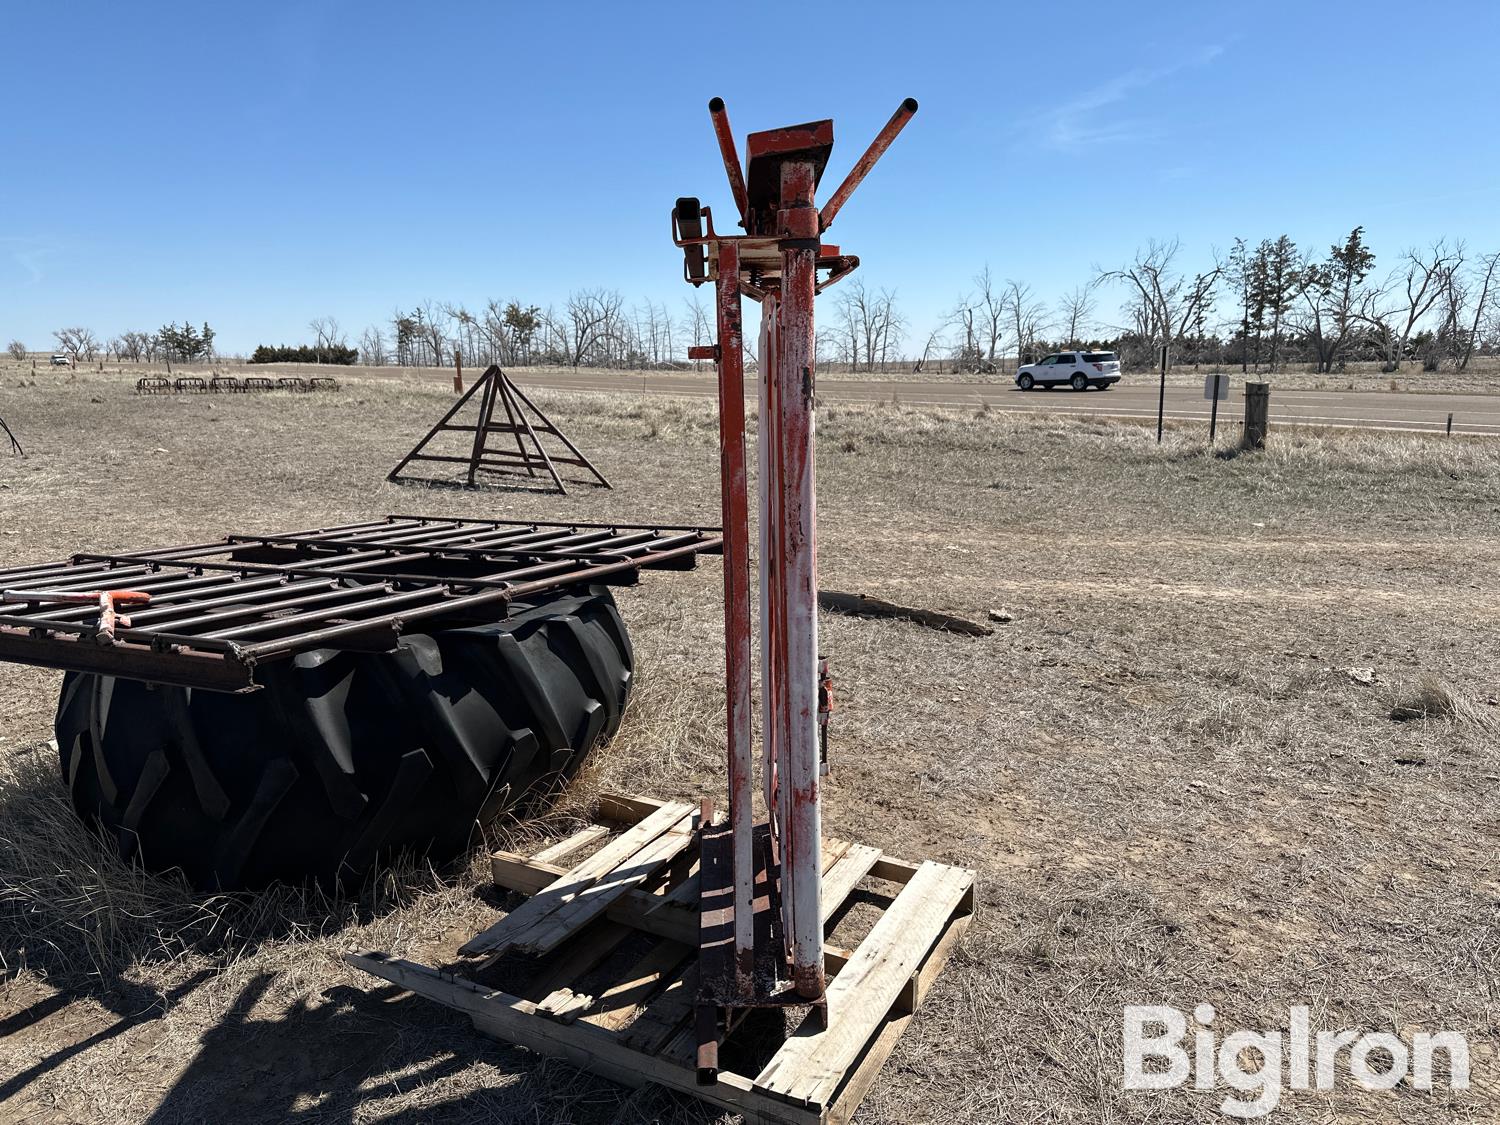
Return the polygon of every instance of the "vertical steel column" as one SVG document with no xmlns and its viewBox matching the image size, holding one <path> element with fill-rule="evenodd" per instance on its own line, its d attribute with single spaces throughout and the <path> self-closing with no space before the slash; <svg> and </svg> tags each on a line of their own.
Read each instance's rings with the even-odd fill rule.
<svg viewBox="0 0 1500 1125">
<path fill-rule="evenodd" d="M 815 200 L 816 172 L 811 160 L 789 160 L 781 165 L 781 207 L 777 223 L 782 255 L 781 303 L 778 319 L 779 338 L 775 373 L 777 428 L 774 456 L 779 470 L 775 493 L 780 511 L 777 523 L 782 611 L 777 649 L 784 702 L 780 710 L 785 740 L 781 755 L 786 771 L 781 782 L 789 820 L 782 827 L 783 895 L 791 902 L 789 938 L 793 982 L 800 996 L 817 999 L 825 993 L 820 900 L 821 840 L 817 722 L 817 673 L 814 472 L 814 308 L 819 221 Z"/>
<path fill-rule="evenodd" d="M 762 685 L 762 774 L 765 802 L 774 837 L 779 831 L 780 815 L 776 772 L 779 741 L 776 717 L 778 713 L 771 667 L 775 636 L 771 578 L 776 556 L 772 504 L 774 471 L 771 454 L 774 423 L 775 360 L 777 343 L 776 324 L 780 302 L 774 291 L 768 291 L 763 299 L 758 373 L 757 470 L 758 492 L 759 590 Z"/>
<path fill-rule="evenodd" d="M 754 962 L 753 941 L 753 801 L 751 681 L 751 624 L 743 360 L 743 334 L 738 243 L 726 242 L 719 246 L 717 287 L 718 363 L 721 451 L 721 501 L 724 544 L 724 560 L 728 768 L 733 880 L 735 963 L 739 993 L 747 996 L 751 991 Z"/>
</svg>

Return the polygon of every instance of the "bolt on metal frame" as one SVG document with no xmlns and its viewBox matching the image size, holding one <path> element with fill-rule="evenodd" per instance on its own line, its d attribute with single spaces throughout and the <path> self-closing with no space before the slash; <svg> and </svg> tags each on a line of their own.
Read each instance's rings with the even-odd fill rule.
<svg viewBox="0 0 1500 1125">
<path fill-rule="evenodd" d="M 743 235 L 717 233 L 711 210 L 692 197 L 679 198 L 672 214 L 673 242 L 684 251 L 684 277 L 692 285 L 714 284 L 718 342 L 689 356 L 716 360 L 719 392 L 725 601 L 729 800 L 727 825 L 705 827 L 700 972 L 700 1076 L 713 1074 L 716 1045 L 703 1011 L 775 1004 L 821 1002 L 826 989 L 822 957 L 819 675 L 816 605 L 814 298 L 857 267 L 859 260 L 820 240 L 837 213 L 918 108 L 914 99 L 905 100 L 820 211 L 814 197 L 833 144 L 832 121 L 824 120 L 749 135 L 743 171 L 723 102 L 715 97 L 708 106 Z M 762 681 L 762 776 L 768 821 L 754 824 L 750 556 L 744 394 L 742 296 L 761 303 L 756 464 L 758 477 L 760 638 Z"/>
</svg>

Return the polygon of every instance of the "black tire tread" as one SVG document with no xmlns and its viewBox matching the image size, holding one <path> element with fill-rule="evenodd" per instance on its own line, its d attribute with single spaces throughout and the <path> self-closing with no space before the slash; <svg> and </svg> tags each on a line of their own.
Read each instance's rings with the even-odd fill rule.
<svg viewBox="0 0 1500 1125">
<path fill-rule="evenodd" d="M 122 854 L 156 870 L 178 867 L 200 889 L 229 890 L 315 878 L 327 885 L 356 883 L 381 861 L 404 849 L 445 860 L 465 851 L 482 824 L 547 797 L 575 774 L 595 745 L 617 731 L 631 688 L 633 653 L 622 620 L 606 587 L 590 587 L 533 605 L 514 604 L 506 621 L 408 636 L 389 654 L 323 650 L 260 669 L 261 690 L 237 697 L 74 672 L 65 676 L 55 719 L 61 769 L 79 814 L 117 840 Z"/>
</svg>

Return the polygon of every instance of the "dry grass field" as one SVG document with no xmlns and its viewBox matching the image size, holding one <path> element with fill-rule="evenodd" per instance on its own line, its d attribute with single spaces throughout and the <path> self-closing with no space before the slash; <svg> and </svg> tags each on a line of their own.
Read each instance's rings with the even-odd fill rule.
<svg viewBox="0 0 1500 1125">
<path fill-rule="evenodd" d="M 1404 363 L 1397 372 L 1383 372 L 1375 362 L 1351 362 L 1339 373 L 1317 373 L 1308 364 L 1285 364 L 1278 371 L 1243 374 L 1237 365 L 1219 366 L 1237 385 L 1247 378 L 1265 380 L 1284 390 L 1462 394 L 1500 394 L 1500 357 L 1479 354 L 1465 371 L 1424 372 L 1416 361 Z M 352 367 L 329 365 L 251 365 L 234 359 L 209 363 L 167 364 L 159 362 L 105 362 L 81 365 L 80 371 L 112 373 L 131 380 L 146 375 L 270 375 L 319 374 L 341 378 L 393 380 L 451 386 L 453 367 Z M 878 365 L 877 370 L 850 371 L 848 363 L 820 364 L 819 374 L 824 380 L 870 382 L 929 382 L 935 384 L 1013 384 L 1016 368 L 1015 357 L 1001 359 L 997 373 L 954 372 L 951 362 L 929 362 L 922 373 L 914 374 L 911 360 Z M 712 365 L 702 362 L 648 371 L 608 368 L 576 368 L 541 365 L 514 369 L 521 380 L 557 373 L 616 377 L 626 386 L 634 378 L 653 375 L 698 374 L 708 386 L 714 379 Z M 1176 364 L 1168 374 L 1168 386 L 1201 388 L 1205 376 L 1216 369 L 1213 365 Z M 1156 385 L 1159 376 L 1154 365 L 1125 367 L 1125 383 Z M 0 372 L 11 369 L 30 378 L 32 365 L 0 357 Z M 47 373 L 46 356 L 38 356 L 37 374 Z M 471 365 L 464 368 L 466 381 L 478 373 Z"/>
<path fill-rule="evenodd" d="M 992 608 L 1012 616 L 988 638 L 955 637 L 903 622 L 823 617 L 823 642 L 837 681 L 826 829 L 906 858 L 962 863 L 980 871 L 980 916 L 866 1101 L 860 1122 L 1188 1123 L 1216 1120 L 1220 1092 L 1121 1090 L 1121 1008 L 1128 1003 L 1215 1004 L 1218 1030 L 1285 1028 L 1290 1004 L 1309 1004 L 1314 1028 L 1464 1031 L 1475 1055 L 1471 1090 L 1288 1092 L 1274 1121 L 1475 1123 L 1500 1119 L 1500 879 L 1497 864 L 1500 711 L 1494 640 L 1500 597 L 1500 443 L 1376 433 L 1276 433 L 1263 455 L 1205 454 L 1201 435 L 1111 423 L 889 407 L 827 409 L 818 422 L 822 584 L 983 619 Z M 0 1122 L 712 1122 L 700 1104 L 651 1090 L 632 1092 L 477 1036 L 460 1017 L 347 969 L 342 952 L 376 947 L 431 963 L 498 916 L 479 859 L 458 875 L 404 868 L 342 900 L 291 890 L 213 899 L 121 866 L 74 819 L 47 743 L 59 674 L 0 664 Z M 439 389 L 384 380 L 348 384 L 341 394 L 136 398 L 127 377 L 0 370 L 0 409 L 30 456 L 0 456 L 0 564 L 44 561 L 78 550 L 140 547 L 406 512 L 551 519 L 717 522 L 717 444 L 707 402 L 608 395 L 536 396 L 617 485 L 560 498 L 517 485 L 479 492 L 390 486 L 383 475 L 449 401 Z M 597 755 L 594 783 L 689 799 L 722 786 L 721 626 L 717 561 L 688 574 L 654 574 L 618 595 L 639 653 L 638 696 L 615 741 Z M 565 830 L 565 811 L 530 832 Z"/>
</svg>

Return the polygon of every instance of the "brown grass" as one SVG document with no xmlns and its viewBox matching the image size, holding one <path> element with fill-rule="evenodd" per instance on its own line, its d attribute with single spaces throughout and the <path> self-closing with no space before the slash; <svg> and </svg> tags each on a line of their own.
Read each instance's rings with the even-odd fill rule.
<svg viewBox="0 0 1500 1125">
<path fill-rule="evenodd" d="M 1464 1030 L 1474 1044 L 1476 1089 L 1461 1095 L 1288 1094 L 1280 1120 L 1481 1122 L 1496 1116 L 1497 931 L 1493 625 L 1500 598 L 1486 578 L 1500 562 L 1500 447 L 1488 441 L 1304 430 L 1274 435 L 1267 452 L 1226 459 L 1205 456 L 1199 433 L 1096 422 L 892 406 L 825 410 L 819 468 L 823 584 L 980 619 L 1001 606 L 1015 617 L 986 638 L 956 638 L 903 622 L 824 616 L 820 629 L 838 681 L 827 829 L 911 859 L 934 858 L 980 869 L 982 909 L 971 936 L 891 1059 L 861 1121 L 1212 1121 L 1219 1094 L 1125 1094 L 1118 1084 L 1122 1004 L 1214 1002 L 1221 1030 L 1282 1026 L 1290 1003 L 1310 1003 L 1315 1026 Z M 376 1120 L 575 1121 L 710 1120 L 694 1103 L 615 1087 L 476 1037 L 461 1019 L 348 971 L 339 954 L 370 947 L 437 962 L 497 914 L 478 862 L 458 877 L 403 870 L 346 901 L 289 891 L 209 900 L 119 865 L 72 820 L 46 745 L 57 675 L 0 665 L 0 1005 L 0 1121 Z M 33 456 L 0 460 L 0 563 L 409 511 L 559 519 L 713 520 L 718 472 L 714 420 L 705 402 L 539 393 L 541 402 L 618 485 L 559 498 L 521 488 L 475 493 L 390 487 L 381 478 L 447 401 L 439 391 L 388 382 L 350 385 L 340 396 L 136 399 L 118 379 L 43 375 L 30 387 L 0 376 L 0 409 Z M 640 658 L 639 696 L 592 782 L 682 798 L 720 790 L 722 731 L 718 567 L 660 576 L 619 594 Z M 1402 688 L 1431 676 L 1454 708 L 1392 723 Z M 1392 694 L 1351 682 L 1352 666 L 1373 667 Z M 571 825 L 568 809 L 516 842 Z"/>
<path fill-rule="evenodd" d="M 1406 362 L 1395 375 L 1383 371 L 1380 362 L 1358 361 L 1335 373 L 1318 373 L 1311 364 L 1284 364 L 1276 371 L 1243 372 L 1238 365 L 1176 363 L 1168 373 L 1168 386 L 1202 388 L 1205 376 L 1217 370 L 1228 375 L 1235 394 L 1246 379 L 1268 381 L 1280 389 L 1295 390 L 1460 394 L 1492 394 L 1500 392 L 1500 356 L 1474 356 L 1467 371 L 1424 372 L 1417 361 Z M 348 367 L 337 365 L 251 365 L 231 359 L 210 363 L 172 364 L 170 372 L 164 362 L 102 362 L 103 372 L 132 381 L 143 375 L 225 374 L 244 375 L 329 375 L 340 379 L 391 380 L 425 384 L 433 388 L 451 386 L 453 367 Z M 929 362 L 921 373 L 913 373 L 913 361 L 895 361 L 869 369 L 851 370 L 847 363 L 820 363 L 819 379 L 838 381 L 1013 385 L 1017 360 L 1006 356 L 994 374 L 953 371 L 951 363 Z M 624 389 L 644 375 L 696 374 L 709 384 L 713 378 L 712 365 L 703 360 L 649 371 L 542 365 L 514 369 L 520 380 L 542 381 L 553 373 L 574 373 L 617 378 Z M 1153 364 L 1127 366 L 1123 373 L 1126 384 L 1155 386 L 1159 369 Z M 0 356 L 0 378 L 33 378 L 30 362 L 18 364 L 8 356 Z M 66 376 L 65 369 L 49 369 L 41 356 L 35 377 Z M 81 365 L 79 374 L 98 373 L 98 363 Z M 471 380 L 480 369 L 464 367 L 465 380 Z"/>
</svg>

